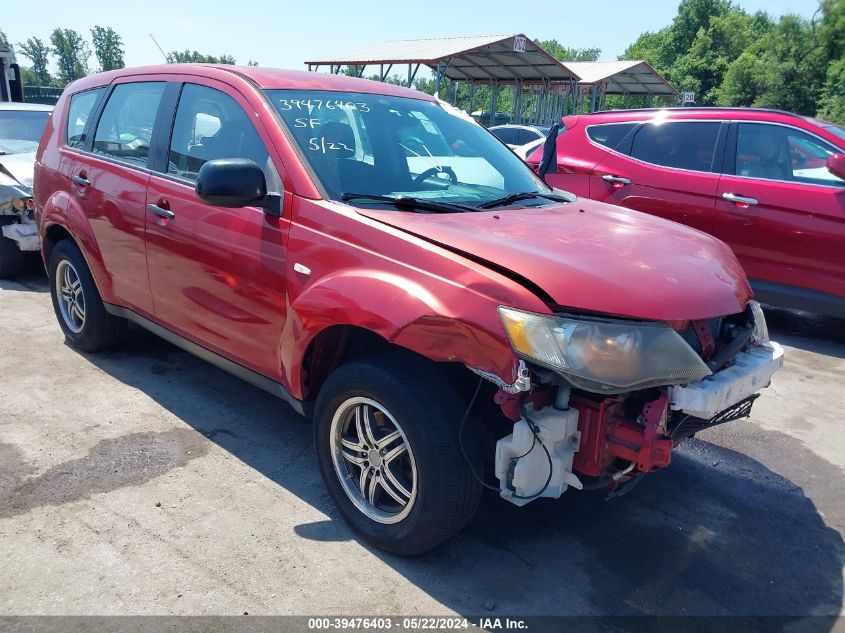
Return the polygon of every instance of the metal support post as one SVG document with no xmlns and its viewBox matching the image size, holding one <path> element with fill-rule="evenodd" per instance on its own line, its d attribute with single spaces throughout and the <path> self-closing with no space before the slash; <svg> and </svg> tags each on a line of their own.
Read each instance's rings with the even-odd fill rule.
<svg viewBox="0 0 845 633">
<path fill-rule="evenodd" d="M 420 64 L 416 64 L 416 68 L 413 68 L 413 64 L 409 63 L 408 66 L 408 74 L 407 87 L 411 88 L 416 74 L 419 68 Z"/>
<path fill-rule="evenodd" d="M 435 94 L 439 96 L 439 93 L 442 82 L 445 77 L 446 72 L 452 60 L 450 58 L 444 62 L 440 62 L 436 70 L 435 77 Z"/>
</svg>

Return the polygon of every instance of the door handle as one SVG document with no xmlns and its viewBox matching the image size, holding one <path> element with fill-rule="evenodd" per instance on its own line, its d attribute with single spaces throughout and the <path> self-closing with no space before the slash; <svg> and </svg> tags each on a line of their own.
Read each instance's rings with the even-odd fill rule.
<svg viewBox="0 0 845 633">
<path fill-rule="evenodd" d="M 753 198 L 731 193 L 723 193 L 722 198 L 728 201 L 749 206 L 758 204 L 758 200 Z"/>
<path fill-rule="evenodd" d="M 91 184 L 89 180 L 81 175 L 73 175 L 71 179 L 73 183 L 81 187 L 87 187 Z"/>
<path fill-rule="evenodd" d="M 167 219 L 171 219 L 175 218 L 175 213 L 167 209 L 165 209 L 155 204 L 147 204 L 147 210 L 152 213 L 160 217 Z"/>
<path fill-rule="evenodd" d="M 623 177 L 616 176 L 611 174 L 604 174 L 602 177 L 603 180 L 611 184 L 616 187 L 620 187 L 631 183 L 630 179 Z"/>
</svg>

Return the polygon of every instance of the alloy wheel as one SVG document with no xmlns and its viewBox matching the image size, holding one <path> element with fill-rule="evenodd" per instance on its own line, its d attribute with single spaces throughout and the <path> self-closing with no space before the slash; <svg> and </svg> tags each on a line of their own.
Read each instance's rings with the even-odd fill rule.
<svg viewBox="0 0 845 633">
<path fill-rule="evenodd" d="M 345 493 L 356 507 L 369 518 L 379 523 L 390 524 L 399 522 L 410 513 L 417 496 L 418 476 L 413 454 L 407 438 L 399 424 L 387 409 L 372 399 L 361 397 L 355 397 L 342 402 L 333 416 L 330 433 L 331 451 L 334 467 Z"/>
<path fill-rule="evenodd" d="M 63 259 L 59 263 L 56 269 L 55 281 L 56 291 L 60 312 L 66 326 L 75 334 L 81 332 L 85 323 L 85 300 L 79 276 L 75 268 L 69 260 Z"/>
</svg>

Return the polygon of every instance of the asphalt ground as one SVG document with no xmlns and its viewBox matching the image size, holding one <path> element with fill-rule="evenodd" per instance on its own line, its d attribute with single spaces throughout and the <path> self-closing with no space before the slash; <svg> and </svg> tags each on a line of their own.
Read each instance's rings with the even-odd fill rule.
<svg viewBox="0 0 845 633">
<path fill-rule="evenodd" d="M 520 509 L 488 493 L 471 525 L 452 541 L 421 557 L 400 559 L 360 543 L 333 508 L 316 471 L 310 424 L 275 398 L 138 329 L 121 348 L 98 355 L 81 354 L 66 345 L 54 317 L 43 273 L 35 263 L 23 278 L 0 283 L 0 615 L 144 614 L 251 615 L 281 614 L 410 615 L 418 614 L 557 615 L 837 615 L 843 613 L 845 406 L 845 321 L 786 311 L 767 311 L 771 336 L 786 346 L 785 366 L 756 403 L 751 418 L 706 431 L 677 450 L 669 469 L 649 475 L 626 496 L 606 501 L 604 493 L 569 493 L 559 500 L 539 500 Z"/>
</svg>

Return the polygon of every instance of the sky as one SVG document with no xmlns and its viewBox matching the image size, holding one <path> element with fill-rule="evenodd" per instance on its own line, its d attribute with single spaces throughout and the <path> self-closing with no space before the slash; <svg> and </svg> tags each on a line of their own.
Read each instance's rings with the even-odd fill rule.
<svg viewBox="0 0 845 633">
<path fill-rule="evenodd" d="M 240 65 L 256 59 L 262 66 L 304 69 L 304 61 L 355 49 L 386 40 L 523 33 L 534 40 L 556 39 L 568 48 L 602 48 L 601 59 L 614 60 L 641 32 L 657 30 L 670 23 L 677 10 L 678 0 L 559 0 L 546 9 L 538 8 L 544 4 L 494 0 L 472 2 L 433 0 L 415 2 L 315 0 L 298 2 L 251 0 L 241 3 L 230 0 L 181 0 L 84 0 L 75 3 L 65 0 L 3 1 L 0 26 L 13 45 L 35 35 L 48 43 L 50 32 L 56 27 L 76 29 L 90 42 L 90 30 L 93 25 L 110 26 L 122 36 L 127 66 L 163 63 L 163 57 L 150 36 L 151 32 L 164 51 L 191 49 L 206 54 L 231 54 Z M 818 0 L 740 0 L 735 3 L 750 12 L 763 10 L 776 17 L 789 12 L 810 18 L 818 6 Z M 92 54 L 89 63 L 93 69 L 97 64 Z"/>
</svg>

